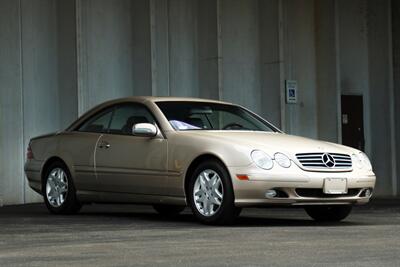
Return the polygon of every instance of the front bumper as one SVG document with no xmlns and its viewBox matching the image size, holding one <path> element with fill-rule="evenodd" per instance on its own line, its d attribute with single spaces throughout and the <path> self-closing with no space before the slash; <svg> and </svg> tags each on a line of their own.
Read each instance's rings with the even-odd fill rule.
<svg viewBox="0 0 400 267">
<path fill-rule="evenodd" d="M 252 165 L 245 167 L 228 167 L 232 180 L 235 197 L 235 205 L 240 207 L 251 206 L 276 205 L 323 205 L 346 204 L 364 204 L 368 202 L 372 194 L 367 194 L 367 189 L 372 193 L 375 186 L 376 178 L 374 172 L 362 172 L 358 171 L 344 172 L 313 172 L 305 171 L 294 165 L 287 169 L 277 166 L 269 171 L 264 171 Z M 331 195 L 323 193 L 324 180 L 327 178 L 347 178 L 347 183 L 348 193 Z M 267 191 L 272 189 L 279 193 L 273 198 L 266 196 Z M 247 175 L 249 179 L 245 180 L 238 179 L 236 175 Z"/>
</svg>

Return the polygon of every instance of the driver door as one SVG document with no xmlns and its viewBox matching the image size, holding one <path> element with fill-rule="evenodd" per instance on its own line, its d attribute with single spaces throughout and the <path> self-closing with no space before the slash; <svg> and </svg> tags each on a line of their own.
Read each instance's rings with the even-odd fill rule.
<svg viewBox="0 0 400 267">
<path fill-rule="evenodd" d="M 102 135 L 99 141 L 96 149 L 95 158 L 96 174 L 100 183 L 101 190 L 104 192 L 125 193 L 145 194 L 150 195 L 163 195 L 167 176 L 167 140 L 160 134 L 155 137 L 141 137 L 132 135 L 132 128 L 135 123 L 155 123 L 155 119 L 150 112 L 144 105 L 131 103 L 122 105 L 115 108 L 108 132 Z"/>
</svg>

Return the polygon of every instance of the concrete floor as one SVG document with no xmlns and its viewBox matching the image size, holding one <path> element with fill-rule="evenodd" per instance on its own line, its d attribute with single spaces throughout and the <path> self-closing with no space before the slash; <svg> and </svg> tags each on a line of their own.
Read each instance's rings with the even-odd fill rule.
<svg viewBox="0 0 400 267">
<path fill-rule="evenodd" d="M 400 200 L 381 201 L 361 207 L 355 208 L 351 216 L 342 223 L 332 224 L 319 224 L 310 220 L 302 209 L 245 209 L 236 225 L 228 227 L 214 227 L 201 225 L 196 222 L 188 210 L 176 219 L 163 219 L 147 207 L 128 205 L 94 205 L 84 207 L 79 215 L 67 216 L 59 216 L 49 215 L 42 204 L 12 206 L 0 208 L 0 266 L 141 266 L 145 265 L 182 266 L 336 266 L 400 266 Z"/>
</svg>

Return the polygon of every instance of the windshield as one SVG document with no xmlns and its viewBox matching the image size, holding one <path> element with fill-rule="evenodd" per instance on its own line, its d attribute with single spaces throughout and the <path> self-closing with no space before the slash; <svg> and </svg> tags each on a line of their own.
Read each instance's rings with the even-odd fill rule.
<svg viewBox="0 0 400 267">
<path fill-rule="evenodd" d="M 175 130 L 181 131 L 188 130 L 231 130 L 262 131 L 273 132 L 277 131 L 272 125 L 244 109 L 238 106 L 233 105 L 212 103 L 180 101 L 171 102 L 157 102 L 156 103 Z"/>
</svg>

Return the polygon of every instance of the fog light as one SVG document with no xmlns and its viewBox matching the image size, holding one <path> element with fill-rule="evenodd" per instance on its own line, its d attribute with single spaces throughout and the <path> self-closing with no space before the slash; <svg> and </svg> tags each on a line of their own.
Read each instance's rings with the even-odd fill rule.
<svg viewBox="0 0 400 267">
<path fill-rule="evenodd" d="M 371 190 L 370 189 L 366 189 L 365 194 L 366 197 L 370 197 L 371 195 Z"/>
<path fill-rule="evenodd" d="M 272 198 L 276 197 L 277 193 L 276 191 L 271 189 L 272 190 L 267 190 L 265 194 L 265 197 L 268 198 Z"/>
</svg>

